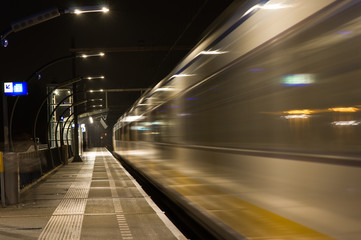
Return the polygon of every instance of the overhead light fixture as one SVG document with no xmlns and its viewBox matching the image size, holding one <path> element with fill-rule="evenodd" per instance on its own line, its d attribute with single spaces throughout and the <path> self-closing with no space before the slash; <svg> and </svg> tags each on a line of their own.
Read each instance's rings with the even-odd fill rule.
<svg viewBox="0 0 361 240">
<path fill-rule="evenodd" d="M 97 76 L 93 77 L 87 77 L 85 78 L 89 80 L 98 79 L 103 79 L 106 77 L 102 76 Z"/>
<path fill-rule="evenodd" d="M 103 52 L 99 52 L 101 53 L 91 54 L 83 54 L 78 57 L 80 57 L 84 58 L 93 57 L 101 57 L 105 55 L 105 53 Z"/>
<path fill-rule="evenodd" d="M 74 7 L 64 11 L 66 12 L 64 13 L 71 13 L 79 15 L 85 13 L 107 13 L 109 12 L 109 8 L 108 7 L 100 6 L 86 6 L 84 7 Z"/>
<path fill-rule="evenodd" d="M 91 90 L 89 90 L 87 91 L 91 93 L 100 92 L 104 92 L 104 89 L 100 89 L 94 90 L 95 89 Z"/>
</svg>

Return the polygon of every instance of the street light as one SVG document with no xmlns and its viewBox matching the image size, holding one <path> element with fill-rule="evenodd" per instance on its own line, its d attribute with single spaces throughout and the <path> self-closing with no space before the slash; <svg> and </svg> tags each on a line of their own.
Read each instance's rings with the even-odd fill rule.
<svg viewBox="0 0 361 240">
<path fill-rule="evenodd" d="M 71 13 L 79 15 L 85 13 L 96 13 L 98 12 L 107 13 L 109 12 L 109 8 L 102 6 L 89 6 L 85 7 L 80 7 L 82 8 L 77 7 L 73 7 L 64 11 L 64 13 Z"/>
<path fill-rule="evenodd" d="M 92 77 L 87 77 L 85 78 L 89 80 L 98 79 L 103 79 L 106 77 L 104 76 L 96 76 Z"/>
<path fill-rule="evenodd" d="M 100 53 L 92 54 L 83 54 L 78 57 L 80 57 L 85 58 L 99 56 L 101 57 L 105 55 L 105 53 L 101 52 Z"/>
<path fill-rule="evenodd" d="M 20 31 L 33 26 L 52 19 L 64 14 L 77 14 L 77 15 L 85 13 L 109 13 L 109 8 L 102 6 L 88 6 L 86 7 L 76 7 L 63 10 L 59 9 L 56 7 L 51 8 L 33 15 L 19 20 L 14 22 L 10 24 L 10 28 L 1 34 L 0 42 L 2 47 L 7 47 L 8 43 L 6 39 L 11 33 Z"/>
</svg>

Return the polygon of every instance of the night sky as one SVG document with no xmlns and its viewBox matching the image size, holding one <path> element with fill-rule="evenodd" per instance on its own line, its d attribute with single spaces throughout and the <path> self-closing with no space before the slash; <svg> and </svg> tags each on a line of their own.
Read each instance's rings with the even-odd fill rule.
<svg viewBox="0 0 361 240">
<path fill-rule="evenodd" d="M 40 12 L 55 6 L 61 9 L 78 6 L 107 5 L 111 11 L 107 14 L 96 13 L 80 15 L 64 15 L 8 36 L 9 47 L 0 49 L 0 76 L 1 82 L 14 81 L 25 81 L 32 73 L 43 65 L 55 59 L 72 54 L 69 49 L 114 49 L 107 53 L 104 58 L 76 59 L 76 76 L 92 76 L 105 75 L 105 80 L 88 82 L 81 86 L 88 89 L 133 88 L 146 88 L 153 86 L 169 73 L 173 68 L 201 38 L 205 30 L 226 7 L 230 5 L 231 0 L 221 0 L 143 1 L 125 0 L 109 1 L 97 1 L 39 0 L 29 1 L 12 0 L 2 1 L 0 11 L 0 32 L 6 31 L 12 22 Z M 26 138 L 31 135 L 34 116 L 45 93 L 46 84 L 63 82 L 72 78 L 72 61 L 64 61 L 53 66 L 44 71 L 40 80 L 33 80 L 29 87 L 29 95 L 21 97 L 14 116 L 14 138 Z M 115 93 L 109 95 L 109 105 L 111 109 L 111 113 L 108 119 L 110 125 L 139 97 L 140 93 Z M 164 47 L 169 50 L 173 45 L 173 51 L 119 51 L 123 49 Z M 8 97 L 9 112 L 15 97 Z M 41 117 L 46 118 L 45 111 Z M 0 138 L 3 139 L 3 131 Z"/>
</svg>

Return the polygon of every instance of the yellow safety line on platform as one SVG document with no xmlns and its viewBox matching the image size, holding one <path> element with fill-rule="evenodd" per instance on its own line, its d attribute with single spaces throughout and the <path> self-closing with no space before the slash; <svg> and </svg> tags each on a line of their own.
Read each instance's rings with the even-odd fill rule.
<svg viewBox="0 0 361 240">
<path fill-rule="evenodd" d="M 204 209 L 209 213 L 242 235 L 249 239 L 290 239 L 294 240 L 303 239 L 314 239 L 320 240 L 335 239 L 331 237 L 288 219 L 233 196 L 211 186 L 190 178 L 179 172 L 173 169 L 162 167 L 155 162 L 150 160 L 144 162 L 136 158 L 132 158 L 132 163 L 139 169 L 147 169 L 146 174 L 154 175 L 155 179 L 162 177 L 169 185 L 172 188 L 188 199 L 193 203 Z M 216 205 L 221 206 L 229 205 L 229 208 L 223 209 L 214 209 Z M 215 204 L 209 207 L 209 201 L 211 201 L 213 195 Z"/>
</svg>

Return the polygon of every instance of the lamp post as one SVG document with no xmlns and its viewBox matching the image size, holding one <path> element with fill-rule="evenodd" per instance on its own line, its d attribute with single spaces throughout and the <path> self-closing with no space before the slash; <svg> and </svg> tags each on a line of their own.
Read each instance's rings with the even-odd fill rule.
<svg viewBox="0 0 361 240">
<path fill-rule="evenodd" d="M 11 33 L 18 32 L 25 29 L 41 23 L 47 21 L 65 14 L 75 14 L 77 15 L 85 13 L 109 13 L 109 8 L 102 6 L 87 6 L 85 7 L 75 7 L 63 10 L 56 7 L 51 8 L 33 15 L 19 20 L 14 22 L 10 24 L 10 28 L 5 31 L 0 35 L 1 45 L 3 47 L 8 47 L 8 42 L 6 39 Z"/>
<path fill-rule="evenodd" d="M 17 32 L 41 23 L 52 19 L 58 17 L 63 14 L 74 14 L 91 13 L 95 13 L 100 12 L 105 13 L 109 12 L 109 8 L 102 6 L 94 6 L 90 7 L 86 7 L 72 8 L 63 10 L 59 10 L 58 8 L 54 7 L 50 9 L 43 11 L 31 16 L 21 19 L 10 24 L 9 28 L 0 34 L 0 47 L 8 47 L 8 41 L 6 38 L 12 33 Z M 13 107 L 10 120 L 10 127 L 8 124 L 8 120 L 7 101 L 6 97 L 3 97 L 3 116 L 4 122 L 3 126 L 4 130 L 4 139 L 5 151 L 9 151 L 9 141 L 10 143 L 10 150 L 13 151 L 12 136 L 12 118 L 18 99 L 17 97 Z M 75 57 L 72 54 L 70 58 Z M 49 64 L 49 66 L 55 63 L 56 62 Z M 10 136 L 10 142 L 9 139 L 9 134 Z"/>
</svg>

